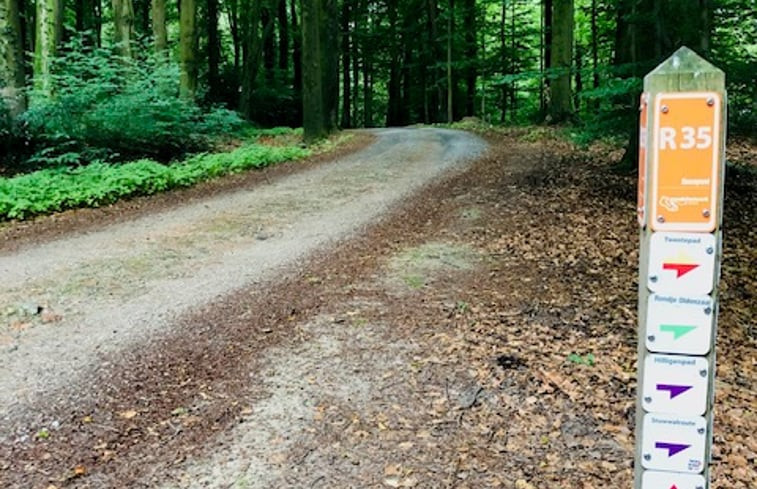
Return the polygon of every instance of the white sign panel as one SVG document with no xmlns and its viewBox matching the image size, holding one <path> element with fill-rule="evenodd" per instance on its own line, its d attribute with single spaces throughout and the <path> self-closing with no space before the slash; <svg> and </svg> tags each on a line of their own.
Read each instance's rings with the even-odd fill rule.
<svg viewBox="0 0 757 489">
<path fill-rule="evenodd" d="M 708 381 L 709 371 L 707 358 L 698 357 L 667 355 L 647 355 L 645 362 L 643 385 L 643 406 L 646 412 L 665 413 L 671 413 L 687 416 L 694 416 L 703 415 L 706 410 L 708 395 Z"/>
<path fill-rule="evenodd" d="M 665 472 L 645 471 L 642 480 L 642 489 L 706 489 L 706 482 L 704 477 L 699 475 Z"/>
<path fill-rule="evenodd" d="M 702 417 L 683 417 L 667 414 L 655 414 L 649 413 L 644 416 L 642 431 L 642 465 L 645 469 L 691 473 L 701 473 L 705 467 L 705 447 L 707 439 L 707 427 L 706 420 Z"/>
<path fill-rule="evenodd" d="M 655 352 L 698 355 L 705 355 L 709 352 L 711 344 L 715 313 L 713 300 L 708 296 L 687 297 L 670 295 L 652 294 L 648 298 L 647 319 L 647 330 L 646 345 L 648 350 Z"/>
<path fill-rule="evenodd" d="M 650 240 L 649 265 L 647 277 L 649 289 L 653 292 L 664 294 L 672 294 L 689 296 L 706 295 L 712 291 L 715 275 L 716 240 L 714 235 L 710 234 L 682 233 L 663 233 L 653 233 Z"/>
</svg>

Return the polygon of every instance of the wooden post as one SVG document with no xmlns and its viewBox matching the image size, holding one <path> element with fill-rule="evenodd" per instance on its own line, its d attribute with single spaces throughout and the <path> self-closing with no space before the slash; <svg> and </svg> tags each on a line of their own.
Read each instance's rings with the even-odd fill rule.
<svg viewBox="0 0 757 489">
<path fill-rule="evenodd" d="M 714 397 L 715 346 L 717 324 L 719 271 L 722 254 L 722 205 L 725 170 L 725 74 L 684 46 L 645 77 L 642 104 L 639 210 L 640 231 L 638 373 L 636 415 L 635 489 L 705 489 L 709 487 Z"/>
</svg>

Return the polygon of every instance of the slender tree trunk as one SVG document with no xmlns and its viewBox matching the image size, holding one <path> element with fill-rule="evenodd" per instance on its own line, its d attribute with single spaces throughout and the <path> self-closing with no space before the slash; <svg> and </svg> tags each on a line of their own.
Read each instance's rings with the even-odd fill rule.
<svg viewBox="0 0 757 489">
<path fill-rule="evenodd" d="M 373 127 L 373 85 L 372 81 L 373 77 L 373 53 L 372 38 L 370 34 L 371 24 L 372 18 L 368 9 L 366 0 L 365 4 L 366 8 L 364 9 L 365 15 L 364 21 L 365 23 L 365 36 L 362 40 L 363 70 L 363 123 L 364 127 Z"/>
<path fill-rule="evenodd" d="M 596 89 L 600 86 L 600 76 L 598 71 L 599 61 L 599 50 L 598 45 L 599 41 L 598 26 L 597 22 L 598 18 L 597 0 L 592 0 L 591 9 L 591 35 L 592 57 L 593 84 L 593 88 Z"/>
<path fill-rule="evenodd" d="M 572 61 L 573 31 L 573 22 L 574 7 L 573 0 L 554 0 L 554 10 L 552 34 L 552 63 L 551 67 L 555 72 L 556 77 L 551 84 L 551 92 L 550 111 L 553 123 L 565 120 L 572 115 L 571 92 L 571 78 L 570 73 Z"/>
<path fill-rule="evenodd" d="M 552 35 L 553 13 L 553 0 L 542 0 L 543 12 L 544 19 L 543 24 L 544 62 L 545 69 L 550 69 L 552 66 Z M 543 112 L 546 117 L 547 108 L 550 104 L 551 96 L 551 80 L 549 76 L 545 76 L 543 80 L 544 91 L 545 95 L 544 111 Z"/>
<path fill-rule="evenodd" d="M 397 25 L 398 15 L 397 8 L 398 4 L 398 0 L 388 0 L 387 5 L 387 13 L 389 24 L 389 37 L 388 35 L 389 62 L 388 100 L 386 122 L 387 126 L 395 126 L 400 124 L 401 87 L 400 82 L 401 70 L 400 63 L 399 42 L 400 38 Z"/>
<path fill-rule="evenodd" d="M 275 70 L 276 62 L 275 58 L 276 54 L 275 41 L 274 36 L 268 34 L 263 41 L 263 62 L 266 81 L 271 85 L 275 78 Z M 273 24 L 273 18 L 270 9 L 265 6 L 261 11 L 260 21 L 262 25 L 263 31 L 267 30 L 268 26 Z"/>
<path fill-rule="evenodd" d="M 581 71 L 583 67 L 583 47 L 580 43 L 576 43 L 575 48 L 575 65 L 576 69 L 575 76 L 575 87 L 573 99 L 573 105 L 576 111 L 580 111 L 580 95 L 583 90 L 583 80 Z"/>
<path fill-rule="evenodd" d="M 152 0 L 152 25 L 154 48 L 157 53 L 161 53 L 167 51 L 166 8 L 166 0 Z"/>
<path fill-rule="evenodd" d="M 329 133 L 338 128 L 339 82 L 339 45 L 338 0 L 322 0 L 324 7 L 322 11 L 321 22 L 322 27 L 321 32 L 323 36 L 322 45 L 323 49 L 322 53 L 323 57 L 324 73 L 323 95 L 326 111 L 326 126 Z"/>
<path fill-rule="evenodd" d="M 241 65 L 241 55 L 242 51 L 240 29 L 239 0 L 228 0 L 228 16 L 229 28 L 232 40 L 234 59 L 234 71 L 237 76 L 239 76 Z"/>
<path fill-rule="evenodd" d="M 506 36 L 507 16 L 507 3 L 503 1 L 501 9 L 500 30 L 500 45 L 502 60 L 502 69 L 504 76 L 510 73 L 508 66 L 509 57 L 507 51 L 507 40 Z M 506 120 L 508 104 L 508 89 L 507 84 L 503 83 L 501 87 L 501 117 L 500 122 L 504 124 Z"/>
<path fill-rule="evenodd" d="M 322 58 L 324 46 L 322 46 L 323 37 L 322 32 L 323 0 L 302 0 L 302 7 L 303 93 L 303 134 L 306 141 L 310 142 L 323 138 L 328 134 L 326 105 L 323 97 L 324 91 L 324 79 Z"/>
<path fill-rule="evenodd" d="M 287 5 L 286 0 L 279 0 L 277 6 L 278 34 L 278 46 L 279 50 L 278 57 L 278 68 L 281 74 L 281 77 L 286 77 L 289 69 L 289 23 L 287 15 Z"/>
<path fill-rule="evenodd" d="M 454 99 L 453 76 L 452 62 L 453 52 L 452 48 L 453 40 L 454 10 L 454 0 L 448 0 L 447 36 L 447 122 L 452 123 L 454 119 Z"/>
<path fill-rule="evenodd" d="M 706 56 L 710 54 L 712 30 L 712 8 L 713 10 L 712 0 L 699 0 L 700 22 L 701 26 L 700 33 L 700 39 L 699 46 L 703 55 Z"/>
<path fill-rule="evenodd" d="M 219 100 L 220 94 L 220 79 L 219 72 L 221 57 L 221 50 L 218 26 L 218 0 L 207 0 L 207 16 L 206 20 L 207 28 L 207 49 L 208 77 L 208 100 L 215 101 Z"/>
<path fill-rule="evenodd" d="M 126 59 L 132 57 L 131 43 L 133 39 L 134 12 L 132 0 L 112 0 L 113 21 L 114 29 L 114 41 L 118 54 Z"/>
<path fill-rule="evenodd" d="M 180 30 L 179 34 L 180 40 L 180 92 L 182 97 L 189 99 L 194 99 L 198 86 L 197 47 L 197 33 L 196 29 L 197 17 L 197 5 L 195 0 L 180 0 Z"/>
<path fill-rule="evenodd" d="M 443 119 L 441 108 L 444 95 L 444 91 L 442 81 L 445 77 L 441 67 L 436 66 L 438 61 L 442 57 L 441 47 L 439 42 L 438 9 L 437 0 L 428 0 L 429 32 L 430 57 L 428 64 L 430 68 L 432 85 L 431 86 L 432 91 L 431 108 L 431 122 L 436 122 Z"/>
<path fill-rule="evenodd" d="M 351 45 L 350 32 L 351 6 L 349 0 L 343 0 L 342 4 L 341 21 L 342 51 L 342 71 L 343 95 L 341 127 L 345 128 L 352 128 L 352 123 L 351 90 L 352 86 L 351 81 Z"/>
<path fill-rule="evenodd" d="M 23 41 L 21 27 L 21 20 L 18 0 L 0 0 L 0 79 L 3 85 L 0 89 L 0 99 L 12 118 L 16 117 L 26 109 L 26 100 L 23 92 L 25 80 L 23 53 Z"/>
<path fill-rule="evenodd" d="M 290 8 L 292 27 L 292 34 L 294 38 L 292 55 L 293 53 L 293 88 L 295 93 L 298 97 L 302 97 L 303 85 L 302 45 L 303 34 L 298 25 L 298 18 L 296 8 L 297 0 L 291 0 Z"/>
<path fill-rule="evenodd" d="M 34 59 L 34 82 L 35 90 L 40 92 L 42 96 L 49 96 L 52 90 L 51 71 L 51 66 L 62 38 L 62 31 L 63 9 L 62 0 L 38 0 L 36 8 L 35 54 Z"/>
<path fill-rule="evenodd" d="M 475 116 L 475 101 L 477 77 L 477 40 L 476 17 L 476 0 L 465 0 L 464 7 L 464 12 L 465 52 L 466 61 L 468 65 L 466 69 L 466 116 Z"/>
<path fill-rule="evenodd" d="M 514 74 L 518 69 L 516 53 L 516 26 L 515 22 L 516 18 L 516 0 L 510 0 L 511 8 L 510 22 L 511 24 L 511 38 L 510 36 L 511 44 L 511 70 Z M 513 79 L 510 85 L 510 111 L 512 120 L 515 120 L 517 105 L 517 82 Z"/>
</svg>

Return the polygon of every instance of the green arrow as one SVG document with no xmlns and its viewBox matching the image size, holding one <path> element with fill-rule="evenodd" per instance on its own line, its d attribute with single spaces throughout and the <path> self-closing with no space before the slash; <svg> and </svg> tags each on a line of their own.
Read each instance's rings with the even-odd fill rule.
<svg viewBox="0 0 757 489">
<path fill-rule="evenodd" d="M 696 326 L 674 325 L 660 325 L 660 332 L 669 332 L 674 334 L 674 340 L 676 340 L 687 334 L 697 328 Z"/>
</svg>

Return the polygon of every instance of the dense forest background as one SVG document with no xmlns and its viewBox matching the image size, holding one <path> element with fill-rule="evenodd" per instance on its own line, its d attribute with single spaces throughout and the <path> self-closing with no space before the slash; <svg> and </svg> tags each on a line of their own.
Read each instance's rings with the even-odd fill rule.
<svg viewBox="0 0 757 489">
<path fill-rule="evenodd" d="M 473 116 L 491 124 L 570 123 L 581 138 L 626 134 L 634 124 L 643 75 L 682 44 L 690 47 L 727 72 L 731 132 L 754 136 L 757 45 L 757 1 L 748 0 L 114 0 L 0 0 L 0 143 L 5 165 L 77 164 L 95 160 L 114 161 L 146 156 L 165 162 L 188 152 L 207 150 L 216 140 L 248 126 L 304 126 L 306 139 L 315 139 L 337 128 L 406 125 L 416 123 L 446 123 Z"/>
</svg>

